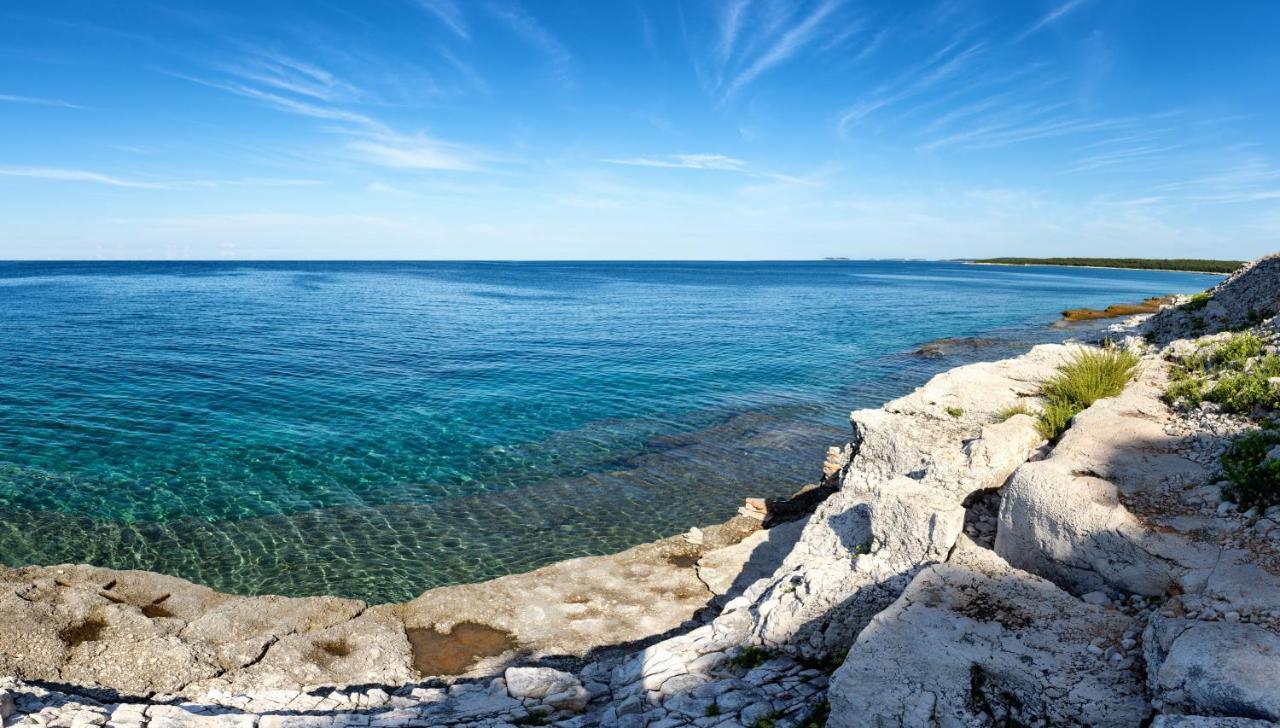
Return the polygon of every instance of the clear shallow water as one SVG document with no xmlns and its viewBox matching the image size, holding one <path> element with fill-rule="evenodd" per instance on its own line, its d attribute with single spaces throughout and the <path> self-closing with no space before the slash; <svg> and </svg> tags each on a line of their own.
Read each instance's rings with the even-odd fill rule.
<svg viewBox="0 0 1280 728">
<path fill-rule="evenodd" d="M 0 560 L 10 565 L 75 562 L 163 571 L 238 593 L 337 594 L 379 602 L 413 598 L 425 588 L 518 572 L 567 557 L 609 552 L 730 516 L 745 495 L 783 495 L 818 477 L 824 448 L 845 438 L 848 411 L 902 394 L 942 369 L 978 358 L 997 358 L 1071 332 L 1049 326 L 1064 307 L 1095 306 L 1208 287 L 1218 278 L 1184 273 L 897 262 L 804 263 L 0 263 Z M 929 360 L 905 353 L 934 338 L 989 335 L 1000 344 Z"/>
</svg>

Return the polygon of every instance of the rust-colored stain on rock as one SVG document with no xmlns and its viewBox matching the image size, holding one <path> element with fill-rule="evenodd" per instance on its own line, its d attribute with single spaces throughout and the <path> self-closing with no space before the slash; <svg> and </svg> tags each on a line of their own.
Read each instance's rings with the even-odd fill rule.
<svg viewBox="0 0 1280 728">
<path fill-rule="evenodd" d="M 499 655 L 515 647 L 516 643 L 511 633 L 485 625 L 472 622 L 458 623 L 449 633 L 443 633 L 433 628 L 405 628 L 411 646 L 414 667 L 423 677 L 462 674 L 482 658 Z"/>
</svg>

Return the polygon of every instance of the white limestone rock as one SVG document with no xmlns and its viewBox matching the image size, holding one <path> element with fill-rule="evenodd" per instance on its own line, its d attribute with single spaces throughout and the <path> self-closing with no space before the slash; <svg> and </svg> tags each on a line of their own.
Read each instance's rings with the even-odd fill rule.
<svg viewBox="0 0 1280 728">
<path fill-rule="evenodd" d="M 1151 711 L 1143 696 L 1143 684 L 1131 670 L 1118 669 L 1088 650 L 1092 640 L 1118 642 L 1134 622 L 1120 613 L 1085 604 L 1045 580 L 1013 568 L 999 558 L 963 539 L 952 561 L 924 569 L 891 607 L 875 617 L 859 636 L 843 666 L 834 674 L 829 694 L 832 711 L 828 725 L 837 728 L 873 726 L 961 726 L 998 724 L 1099 725 L 1139 725 Z"/>
<path fill-rule="evenodd" d="M 506 688 L 511 697 L 519 699 L 528 698 L 540 700 L 550 695 L 562 693 L 581 686 L 580 681 L 573 675 L 556 669 L 544 667 L 510 667 L 505 672 Z"/>
<path fill-rule="evenodd" d="M 1166 711 L 1172 709 L 1191 714 L 1230 716 L 1280 722 L 1280 635 L 1260 625 L 1168 618 L 1158 615 L 1148 628 L 1144 640 L 1144 654 L 1146 658 L 1152 695 L 1162 703 Z"/>
<path fill-rule="evenodd" d="M 963 528 L 964 509 L 949 496 L 901 476 L 872 494 L 836 493 L 815 515 L 804 537 L 769 584 L 754 609 L 756 637 L 766 645 L 792 650 L 804 656 L 824 656 L 848 646 L 866 621 L 894 600 L 920 566 L 943 560 Z"/>
<path fill-rule="evenodd" d="M 1209 469 L 1184 457 L 1179 451 L 1180 439 L 1165 433 L 1166 410 L 1158 398 L 1161 382 L 1157 363 L 1147 360 L 1143 374 L 1117 398 L 1101 400 L 1080 414 L 1047 459 L 1027 463 L 1018 468 L 1005 488 L 994 549 L 1013 566 L 1036 573 L 1077 594 L 1108 588 L 1152 596 L 1164 594 L 1186 571 L 1212 568 L 1219 558 L 1217 548 L 1193 542 L 1170 528 L 1156 528 L 1146 520 L 1138 518 L 1122 503 L 1125 497 L 1163 493 L 1166 487 L 1199 484 L 1209 480 Z M 1200 524 L 1183 521 L 1184 526 L 1196 527 Z M 1166 494 L 1155 498 L 1169 501 Z"/>
<path fill-rule="evenodd" d="M 1273 316 L 1280 311 L 1280 258 L 1274 255 L 1259 259 L 1243 267 L 1210 289 L 1211 300 L 1200 310 L 1188 310 L 1182 306 L 1167 308 L 1149 318 L 1142 327 L 1142 333 L 1155 342 L 1162 345 L 1172 340 L 1230 329 L 1236 329 Z"/>
</svg>

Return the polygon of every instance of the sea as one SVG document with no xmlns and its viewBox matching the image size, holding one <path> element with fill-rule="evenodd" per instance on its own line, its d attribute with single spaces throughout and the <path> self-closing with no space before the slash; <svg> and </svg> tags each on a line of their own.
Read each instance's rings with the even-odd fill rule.
<svg viewBox="0 0 1280 728">
<path fill-rule="evenodd" d="M 1060 311 L 1204 290 L 1220 278 L 1195 273 L 906 261 L 793 262 L 0 262 L 0 562 L 12 566 L 71 563 L 160 571 L 236 594 L 337 595 L 379 603 L 409 600 L 430 587 L 482 580 L 580 556 L 609 553 L 731 517 L 746 496 L 779 497 L 820 479 L 824 450 L 849 439 L 848 413 L 903 395 L 941 370 L 973 361 L 996 359 L 1091 331 L 1061 324 Z"/>
</svg>

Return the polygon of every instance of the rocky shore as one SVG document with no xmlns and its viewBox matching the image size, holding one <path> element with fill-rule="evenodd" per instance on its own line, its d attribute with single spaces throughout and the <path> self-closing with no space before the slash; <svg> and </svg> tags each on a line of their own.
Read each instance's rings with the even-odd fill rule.
<svg viewBox="0 0 1280 728">
<path fill-rule="evenodd" d="M 1258 726 L 1280 723 L 1280 502 L 1236 503 L 1241 485 L 1223 477 L 1222 457 L 1246 433 L 1268 433 L 1280 383 L 1263 376 L 1280 341 L 1280 259 L 1268 257 L 1234 274 L 1209 294 L 1112 327 L 1111 336 L 1142 356 L 1137 376 L 1120 394 L 1089 406 L 1051 443 L 1037 426 L 1042 383 L 1078 354 L 1080 345 L 1042 345 L 1016 358 L 958 367 L 878 409 L 854 411 L 850 441 L 827 458 L 827 484 L 787 504 L 752 503 L 733 522 L 607 556 L 578 559 L 488 582 L 433 590 L 407 604 L 374 606 L 337 598 L 233 597 L 157 574 L 68 566 L 0 570 L 0 676 L 0 712 L 5 725 L 110 726 L 759 726 Z M 1223 389 L 1230 376 L 1261 382 L 1246 406 Z"/>
</svg>

